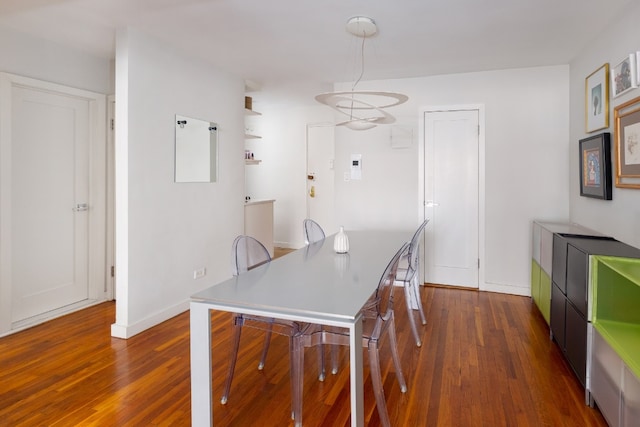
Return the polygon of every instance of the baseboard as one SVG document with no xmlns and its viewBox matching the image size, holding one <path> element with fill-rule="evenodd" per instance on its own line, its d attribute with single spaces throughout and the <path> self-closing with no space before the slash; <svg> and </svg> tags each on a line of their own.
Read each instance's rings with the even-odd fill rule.
<svg viewBox="0 0 640 427">
<path fill-rule="evenodd" d="M 189 301 L 185 301 L 178 304 L 167 308 L 135 323 L 128 325 L 122 325 L 115 323 L 111 325 L 111 336 L 117 338 L 127 339 L 141 332 L 180 314 L 188 310 L 189 310 Z"/>
<path fill-rule="evenodd" d="M 11 330 L 0 332 L 0 337 L 1 337 L 15 333 L 66 315 L 107 301 L 106 299 L 92 300 L 94 299 L 88 299 L 70 305 L 22 320 L 11 324 Z"/>
<path fill-rule="evenodd" d="M 481 291 L 493 292 L 523 296 L 531 296 L 531 290 L 529 286 L 524 287 L 522 286 L 507 285 L 492 283 L 484 283 L 480 288 Z"/>
<path fill-rule="evenodd" d="M 508 294 L 522 296 L 531 296 L 530 288 L 528 286 L 526 287 L 510 285 L 506 285 L 491 283 L 486 283 L 482 285 L 478 288 L 464 287 L 455 285 L 444 285 L 428 283 L 424 283 L 423 286 L 433 287 L 452 288 L 474 291 L 491 292 Z"/>
</svg>

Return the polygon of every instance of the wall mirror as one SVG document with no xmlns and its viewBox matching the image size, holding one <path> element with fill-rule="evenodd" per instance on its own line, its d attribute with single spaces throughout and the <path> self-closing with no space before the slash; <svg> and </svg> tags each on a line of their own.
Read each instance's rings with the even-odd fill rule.
<svg viewBox="0 0 640 427">
<path fill-rule="evenodd" d="M 184 116 L 175 115 L 175 183 L 200 182 L 216 182 L 217 178 L 217 124 L 215 123 Z"/>
</svg>

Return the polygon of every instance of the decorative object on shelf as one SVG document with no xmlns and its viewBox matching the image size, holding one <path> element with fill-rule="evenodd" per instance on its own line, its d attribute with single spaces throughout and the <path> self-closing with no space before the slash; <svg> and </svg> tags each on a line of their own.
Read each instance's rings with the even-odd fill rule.
<svg viewBox="0 0 640 427">
<path fill-rule="evenodd" d="M 252 111 L 252 97 L 248 96 L 245 96 L 245 109 Z"/>
<path fill-rule="evenodd" d="M 609 127 L 609 63 L 605 64 L 588 76 L 585 80 L 585 124 L 587 133 Z"/>
<path fill-rule="evenodd" d="M 614 98 L 619 96 L 637 87 L 636 62 L 635 54 L 632 53 L 614 67 L 611 73 L 611 79 L 612 93 Z"/>
<path fill-rule="evenodd" d="M 399 93 L 383 91 L 356 91 L 355 89 L 364 74 L 364 50 L 365 40 L 377 33 L 377 27 L 373 19 L 362 16 L 357 16 L 349 19 L 346 27 L 347 31 L 356 36 L 362 38 L 361 55 L 361 70 L 360 74 L 352 86 L 351 91 L 341 91 L 319 94 L 315 98 L 318 102 L 322 103 L 347 116 L 348 120 L 339 123 L 335 126 L 345 126 L 353 130 L 363 130 L 370 129 L 379 124 L 389 124 L 395 122 L 395 117 L 383 110 L 403 103 L 408 100 L 408 96 Z"/>
<path fill-rule="evenodd" d="M 339 231 L 334 238 L 334 250 L 336 253 L 343 254 L 349 252 L 349 240 L 348 235 L 345 233 L 343 225 L 342 227 L 341 225 Z"/>
<path fill-rule="evenodd" d="M 606 200 L 612 200 L 611 164 L 610 133 L 602 133 L 579 141 L 580 161 L 580 196 L 595 198 Z"/>
<path fill-rule="evenodd" d="M 616 156 L 616 187 L 627 188 L 640 188 L 640 96 L 629 101 L 614 108 L 614 140 Z"/>
</svg>

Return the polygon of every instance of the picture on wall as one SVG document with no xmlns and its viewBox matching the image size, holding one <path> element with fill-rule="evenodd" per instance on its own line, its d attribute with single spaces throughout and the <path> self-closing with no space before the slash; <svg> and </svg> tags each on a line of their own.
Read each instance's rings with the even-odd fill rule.
<svg viewBox="0 0 640 427">
<path fill-rule="evenodd" d="M 631 54 L 612 69 L 611 76 L 611 81 L 613 97 L 617 97 L 637 87 L 636 62 L 635 54 Z"/>
<path fill-rule="evenodd" d="M 605 128 L 609 127 L 609 64 L 606 63 L 587 77 L 585 80 L 585 118 L 586 132 L 588 133 Z"/>
<path fill-rule="evenodd" d="M 579 141 L 580 162 L 580 196 L 609 200 L 612 200 L 611 159 L 610 133 L 602 133 L 591 137 L 583 139 Z"/>
<path fill-rule="evenodd" d="M 615 127 L 614 127 L 616 158 L 616 187 L 627 188 L 640 188 L 640 96 L 625 103 L 615 107 L 614 112 Z"/>
</svg>

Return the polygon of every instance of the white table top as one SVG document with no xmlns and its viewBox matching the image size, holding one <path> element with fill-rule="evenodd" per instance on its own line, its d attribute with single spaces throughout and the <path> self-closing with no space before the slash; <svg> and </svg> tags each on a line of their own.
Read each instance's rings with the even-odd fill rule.
<svg viewBox="0 0 640 427">
<path fill-rule="evenodd" d="M 310 319 L 342 322 L 354 321 L 363 305 L 376 289 L 387 264 L 400 247 L 412 237 L 412 231 L 347 231 L 350 243 L 349 254 L 336 254 L 333 250 L 333 236 L 328 236 L 324 241 L 313 244 L 288 254 L 269 263 L 227 280 L 193 295 L 191 300 L 213 304 L 220 308 L 241 312 L 267 313 L 272 317 L 280 317 L 298 320 Z"/>
</svg>

